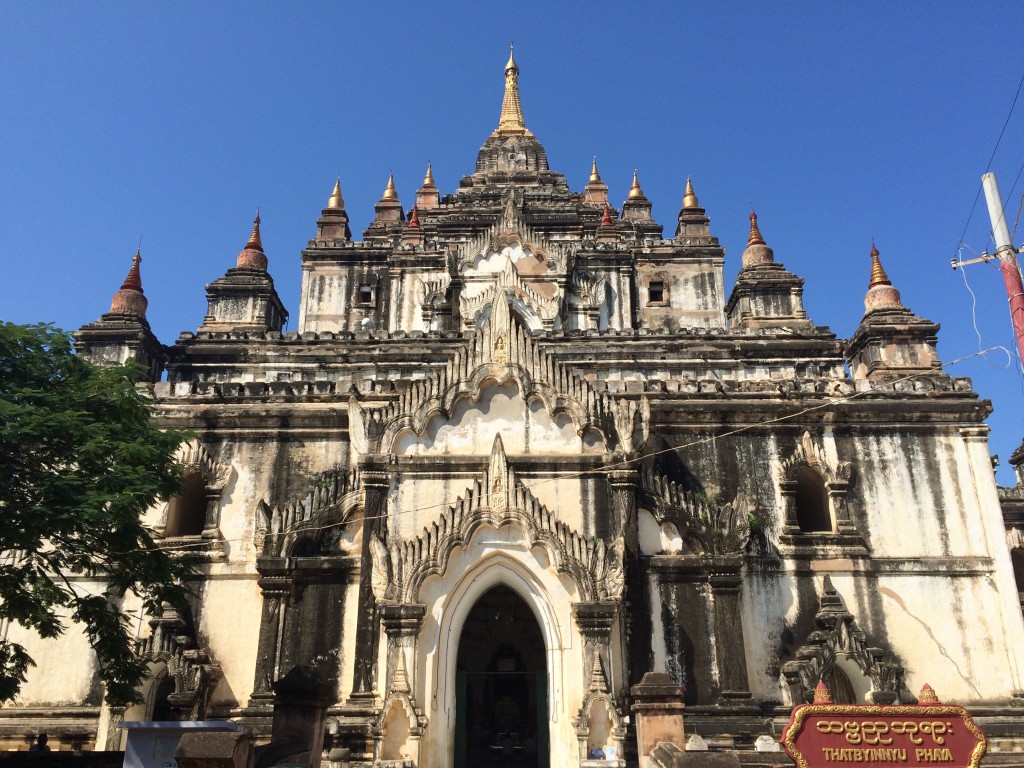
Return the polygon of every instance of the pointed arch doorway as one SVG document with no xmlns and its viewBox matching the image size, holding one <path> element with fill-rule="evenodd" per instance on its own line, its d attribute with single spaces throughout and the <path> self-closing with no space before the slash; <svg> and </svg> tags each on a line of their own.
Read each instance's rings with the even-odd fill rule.
<svg viewBox="0 0 1024 768">
<path fill-rule="evenodd" d="M 497 585 L 481 596 L 466 618 L 459 641 L 456 671 L 456 693 L 455 768 L 548 768 L 549 719 L 546 653 L 542 631 L 531 609 L 515 591 L 504 585 Z"/>
</svg>

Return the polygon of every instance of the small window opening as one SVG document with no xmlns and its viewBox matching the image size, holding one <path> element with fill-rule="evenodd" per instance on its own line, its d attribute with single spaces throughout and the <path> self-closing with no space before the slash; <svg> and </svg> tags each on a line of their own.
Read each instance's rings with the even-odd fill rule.
<svg viewBox="0 0 1024 768">
<path fill-rule="evenodd" d="M 803 532 L 831 532 L 833 528 L 824 481 L 819 473 L 810 467 L 805 465 L 798 470 L 796 477 L 797 484 L 795 498 L 796 514 L 799 527 Z"/>
<path fill-rule="evenodd" d="M 1011 549 L 1011 560 L 1018 593 L 1024 593 L 1024 549 L 1018 548 Z"/>
<path fill-rule="evenodd" d="M 165 537 L 193 536 L 201 535 L 206 522 L 207 498 L 205 481 L 201 474 L 191 473 L 185 476 L 180 494 L 171 499 L 168 508 L 165 530 Z"/>
<path fill-rule="evenodd" d="M 358 301 L 362 304 L 374 304 L 374 288 L 369 285 L 360 285 L 358 291 Z"/>
<path fill-rule="evenodd" d="M 666 293 L 664 281 L 653 281 L 649 284 L 648 291 L 649 304 L 664 303 Z"/>
</svg>

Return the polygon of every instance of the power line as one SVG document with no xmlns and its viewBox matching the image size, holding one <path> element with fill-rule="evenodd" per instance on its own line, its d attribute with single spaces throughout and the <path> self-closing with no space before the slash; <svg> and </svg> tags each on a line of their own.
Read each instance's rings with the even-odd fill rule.
<svg viewBox="0 0 1024 768">
<path fill-rule="evenodd" d="M 989 172 L 1007 127 L 1009 123 L 1020 95 L 1021 91 L 1024 86 L 1024 73 L 1022 75 L 1008 113 L 998 137 L 985 169 L 985 173 Z M 957 249 L 963 241 L 981 195 L 982 189 L 980 184 L 977 193 L 966 221 L 958 241 Z M 954 259 L 957 253 L 954 252 Z"/>
</svg>

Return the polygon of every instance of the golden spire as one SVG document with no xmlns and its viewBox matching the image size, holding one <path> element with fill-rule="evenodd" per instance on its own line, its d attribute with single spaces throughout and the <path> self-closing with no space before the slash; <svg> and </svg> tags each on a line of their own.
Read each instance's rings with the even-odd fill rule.
<svg viewBox="0 0 1024 768">
<path fill-rule="evenodd" d="M 596 156 L 594 156 L 592 167 L 588 183 L 600 183 L 601 181 L 598 170 L 596 162 Z"/>
<path fill-rule="evenodd" d="M 870 254 L 872 260 L 871 279 L 869 285 L 869 289 L 877 286 L 888 285 L 892 285 L 881 264 L 879 256 L 879 252 L 872 238 L 872 246 Z"/>
<path fill-rule="evenodd" d="M 632 185 L 629 191 L 628 196 L 629 199 L 636 199 L 643 198 L 644 194 L 639 184 L 636 168 L 633 175 Z"/>
<path fill-rule="evenodd" d="M 382 200 L 398 200 L 398 195 L 394 183 L 393 174 L 389 174 L 387 185 L 382 197 Z"/>
<path fill-rule="evenodd" d="M 747 246 L 748 248 L 755 245 L 765 245 L 765 242 L 762 236 L 757 223 L 757 215 L 753 210 L 750 215 L 750 221 L 751 223 Z"/>
<path fill-rule="evenodd" d="M 510 43 L 510 55 L 505 67 L 505 89 L 500 118 L 498 127 L 496 131 L 497 135 L 524 135 L 526 131 L 520 99 L 518 83 L 519 69 L 514 59 L 512 47 Z"/>
<path fill-rule="evenodd" d="M 327 206 L 328 209 L 344 209 L 345 204 L 342 195 L 340 187 L 340 178 L 338 178 L 334 186 L 330 197 Z"/>
<path fill-rule="evenodd" d="M 690 178 L 688 176 L 682 203 L 682 208 L 698 208 L 699 206 L 698 199 L 694 191 Z"/>
<path fill-rule="evenodd" d="M 435 185 L 434 177 L 433 177 L 431 164 L 429 162 L 428 164 L 426 174 L 422 186 L 427 187 L 434 187 Z"/>
<path fill-rule="evenodd" d="M 259 211 L 258 209 L 254 220 L 253 229 L 249 239 L 243 250 L 254 250 L 263 253 L 263 249 L 261 241 L 260 230 L 260 223 L 261 221 Z"/>
</svg>

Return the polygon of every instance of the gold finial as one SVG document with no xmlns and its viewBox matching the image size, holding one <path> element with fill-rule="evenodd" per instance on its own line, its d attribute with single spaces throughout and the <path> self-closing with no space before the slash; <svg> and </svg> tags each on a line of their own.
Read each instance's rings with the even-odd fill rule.
<svg viewBox="0 0 1024 768">
<path fill-rule="evenodd" d="M 519 69 L 515 61 L 510 43 L 510 56 L 505 68 L 505 89 L 497 133 L 499 135 L 522 135 L 526 133 L 526 129 L 520 99 L 518 84 Z"/>
<path fill-rule="evenodd" d="M 600 183 L 601 181 L 598 170 L 596 162 L 596 156 L 594 156 L 592 165 L 592 169 L 590 175 L 588 183 Z"/>
<path fill-rule="evenodd" d="M 434 187 L 435 185 L 434 177 L 433 177 L 431 164 L 429 162 L 428 164 L 425 177 L 422 186 L 427 187 Z"/>
<path fill-rule="evenodd" d="M 757 216 L 755 212 L 751 210 L 750 219 L 751 223 L 747 246 L 748 248 L 755 245 L 765 245 L 765 242 L 759 229 L 757 222 Z"/>
<path fill-rule="evenodd" d="M 261 241 L 260 228 L 261 219 L 260 218 L 259 210 L 258 208 L 254 220 L 253 229 L 249 239 L 244 249 L 245 250 L 254 250 L 263 253 L 263 249 Z"/>
<path fill-rule="evenodd" d="M 689 208 L 698 208 L 699 206 L 698 199 L 694 191 L 690 178 L 688 176 L 684 195 L 682 201 L 682 206 L 684 209 Z"/>
<path fill-rule="evenodd" d="M 872 238 L 872 248 L 870 253 L 872 261 L 871 278 L 869 285 L 869 289 L 877 286 L 892 285 L 882 266 L 879 256 L 879 252 Z"/>
<path fill-rule="evenodd" d="M 508 60 L 505 66 L 505 70 L 506 74 L 509 70 L 515 70 L 518 74 L 518 67 L 514 59 L 514 43 L 510 40 L 510 55 Z"/>
<path fill-rule="evenodd" d="M 634 171 L 632 185 L 628 194 L 628 199 L 636 199 L 643 198 L 644 194 L 639 184 L 636 168 Z"/>
<path fill-rule="evenodd" d="M 344 208 L 345 203 L 340 188 L 340 176 L 336 181 L 327 205 L 327 209 L 336 209 L 340 210 Z"/>
<path fill-rule="evenodd" d="M 394 183 L 393 174 L 389 174 L 387 185 L 382 197 L 382 200 L 398 200 L 398 195 Z"/>
<path fill-rule="evenodd" d="M 823 681 L 819 681 L 814 691 L 814 704 L 829 704 L 833 703 L 832 697 L 829 689 Z"/>
<path fill-rule="evenodd" d="M 919 704 L 936 704 L 940 702 L 935 691 L 929 684 L 925 683 L 920 692 L 918 699 Z"/>
</svg>

